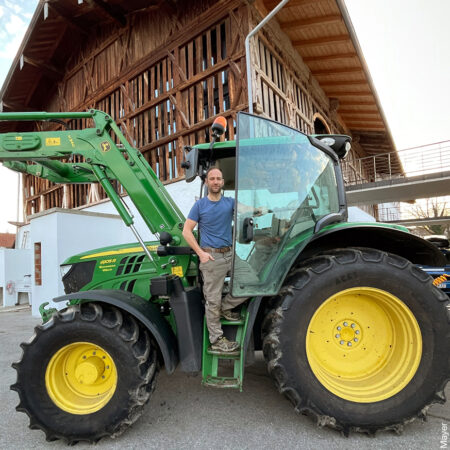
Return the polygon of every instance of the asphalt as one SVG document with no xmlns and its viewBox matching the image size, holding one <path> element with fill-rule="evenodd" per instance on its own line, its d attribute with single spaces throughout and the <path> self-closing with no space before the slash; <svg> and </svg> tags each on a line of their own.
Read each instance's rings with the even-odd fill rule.
<svg viewBox="0 0 450 450">
<path fill-rule="evenodd" d="M 417 420 L 407 425 L 402 435 L 386 432 L 378 433 L 375 438 L 353 433 L 347 439 L 336 431 L 318 427 L 308 418 L 295 413 L 290 403 L 277 391 L 268 375 L 261 355 L 257 355 L 256 363 L 246 369 L 243 392 L 201 387 L 201 377 L 189 377 L 178 370 L 170 377 L 163 371 L 159 374 L 156 389 L 143 415 L 136 424 L 116 439 L 103 439 L 94 447 L 83 443 L 77 444 L 76 449 L 136 449 L 140 448 L 157 449 L 271 449 L 275 448 L 292 449 L 431 449 L 450 448 L 450 439 L 446 447 L 442 447 L 443 429 L 450 431 L 450 401 L 443 405 L 434 405 L 430 408 L 427 422 Z M 14 411 L 18 401 L 17 393 L 10 390 L 9 386 L 15 382 L 15 370 L 11 368 L 11 363 L 19 359 L 21 354 L 20 343 L 29 339 L 33 328 L 39 322 L 38 318 L 32 317 L 29 309 L 0 311 L 0 449 L 64 449 L 68 446 L 60 441 L 46 442 L 43 432 L 28 429 L 28 416 Z M 445 394 L 450 398 L 450 382 Z"/>
</svg>

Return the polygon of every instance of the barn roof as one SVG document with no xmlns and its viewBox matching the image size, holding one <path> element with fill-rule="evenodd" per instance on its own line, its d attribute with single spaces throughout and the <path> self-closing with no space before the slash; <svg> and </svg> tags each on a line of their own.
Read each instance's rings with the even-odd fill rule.
<svg viewBox="0 0 450 450">
<path fill-rule="evenodd" d="M 277 15 L 276 19 L 327 96 L 338 105 L 337 112 L 342 123 L 349 129 L 368 155 L 383 153 L 395 150 L 391 134 L 372 80 L 343 0 L 290 0 Z M 0 109 L 4 111 L 32 111 L 41 110 L 47 96 L 64 76 L 62 69 L 92 28 L 100 22 L 109 22 L 124 26 L 130 13 L 143 9 L 161 8 L 165 2 L 160 0 L 86 0 L 79 2 L 63 0 L 41 0 L 36 10 L 21 46 L 0 92 Z M 280 0 L 256 0 L 257 7 L 264 15 L 278 4 Z M 0 133 L 4 126 L 0 122 Z"/>
</svg>

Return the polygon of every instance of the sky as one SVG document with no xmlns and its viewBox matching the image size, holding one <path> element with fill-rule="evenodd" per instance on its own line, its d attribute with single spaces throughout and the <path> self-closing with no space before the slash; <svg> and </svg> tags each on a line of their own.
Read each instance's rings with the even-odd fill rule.
<svg viewBox="0 0 450 450">
<path fill-rule="evenodd" d="M 0 0 L 0 86 L 2 86 L 18 50 L 38 2 L 38 0 Z M 17 228 L 7 223 L 10 221 L 17 221 L 17 209 L 18 185 L 19 175 L 5 168 L 0 165 L 0 232 L 15 232 Z"/>
<path fill-rule="evenodd" d="M 450 16 L 450 0 L 344 0 L 353 24 L 395 143 L 398 150 L 443 141 L 450 140 L 450 28 L 447 21 Z M 19 47 L 38 0 L 0 0 L 0 85 L 2 85 Z M 0 191 L 4 193 L 0 199 L 0 232 L 14 232 L 15 228 L 6 222 L 16 220 L 18 175 L 0 166 Z"/>
</svg>

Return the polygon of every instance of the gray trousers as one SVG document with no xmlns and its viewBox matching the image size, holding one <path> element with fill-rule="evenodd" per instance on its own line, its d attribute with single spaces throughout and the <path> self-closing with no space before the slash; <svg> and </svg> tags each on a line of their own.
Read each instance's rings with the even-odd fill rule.
<svg viewBox="0 0 450 450">
<path fill-rule="evenodd" d="M 205 311 L 206 321 L 209 333 L 209 338 L 211 343 L 215 343 L 219 337 L 223 335 L 220 319 L 221 310 L 226 311 L 230 310 L 247 300 L 247 298 L 237 298 L 227 294 L 222 300 L 222 292 L 224 280 L 231 268 L 232 252 L 230 251 L 225 253 L 211 252 L 214 261 L 210 260 L 205 263 L 200 263 L 199 267 L 204 281 L 203 292 L 206 302 Z"/>
</svg>

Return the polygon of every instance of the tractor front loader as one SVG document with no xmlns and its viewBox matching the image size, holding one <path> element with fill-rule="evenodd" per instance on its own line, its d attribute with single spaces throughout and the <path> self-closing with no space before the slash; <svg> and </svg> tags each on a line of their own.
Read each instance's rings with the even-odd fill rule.
<svg viewBox="0 0 450 450">
<path fill-rule="evenodd" d="M 224 130 L 220 123 L 213 125 L 212 142 L 185 148 L 184 168 L 187 183 L 204 175 L 210 166 L 220 167 L 225 177 L 224 195 L 236 197 L 233 236 L 233 264 L 227 288 L 235 296 L 250 298 L 240 309 L 241 319 L 238 323 L 223 322 L 224 335 L 240 343 L 240 352 L 231 355 L 210 351 L 197 258 L 183 239 L 182 230 L 185 219 L 141 153 L 126 141 L 116 123 L 105 113 L 93 110 L 83 113 L 0 113 L 0 120 L 14 121 L 16 129 L 26 121 L 68 120 L 67 129 L 60 131 L 16 131 L 0 134 L 0 159 L 8 168 L 59 183 L 100 183 L 125 223 L 136 235 L 137 243 L 97 249 L 70 257 L 61 265 L 65 295 L 52 300 L 64 309 L 40 307 L 43 321 L 30 341 L 22 344 L 23 356 L 14 366 L 18 380 L 11 388 L 20 394 L 17 409 L 29 415 L 31 428 L 43 429 L 48 440 L 63 439 L 72 444 L 78 441 L 95 442 L 105 436 L 118 436 L 140 416 L 153 391 L 158 370 L 163 366 L 170 375 L 178 365 L 183 372 L 201 373 L 204 386 L 243 389 L 245 362 L 254 350 L 263 350 L 269 372 L 280 391 L 293 403 L 296 411 L 309 415 L 320 425 L 326 425 L 348 434 L 352 430 L 373 434 L 379 430 L 401 430 L 405 423 L 425 415 L 431 403 L 445 401 L 444 390 L 450 375 L 450 300 L 417 265 L 439 267 L 445 264 L 442 253 L 433 245 L 409 233 L 404 227 L 374 223 L 349 223 L 340 161 L 350 148 L 350 137 L 337 135 L 308 136 L 284 125 L 242 112 L 237 117 L 237 141 L 219 141 Z M 113 185 L 119 182 L 157 240 L 145 243 L 133 223 L 133 217 Z M 248 212 L 262 206 L 267 213 L 258 218 Z M 76 123 L 86 123 L 86 128 L 70 129 Z"/>
</svg>

